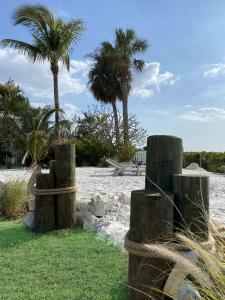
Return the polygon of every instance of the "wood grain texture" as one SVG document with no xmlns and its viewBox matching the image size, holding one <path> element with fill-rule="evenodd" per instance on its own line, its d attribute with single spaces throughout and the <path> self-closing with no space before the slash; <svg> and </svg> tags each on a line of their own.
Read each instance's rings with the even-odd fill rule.
<svg viewBox="0 0 225 300">
<path fill-rule="evenodd" d="M 188 234 L 187 229 L 197 238 L 204 241 L 208 239 L 209 230 L 208 226 L 209 208 L 209 177 L 205 175 L 189 175 L 181 174 L 179 175 L 173 175 L 173 189 L 175 196 L 175 203 L 178 209 L 178 211 L 175 207 L 174 216 L 174 224 L 176 231 L 181 231 Z"/>
<path fill-rule="evenodd" d="M 75 144 L 62 144 L 55 146 L 55 172 L 56 188 L 66 187 L 70 187 L 75 185 Z M 69 194 L 56 195 L 57 219 L 57 229 L 72 228 L 75 224 L 75 205 L 76 193 L 67 193 Z"/>
<path fill-rule="evenodd" d="M 129 239 L 138 243 L 147 243 L 164 242 L 171 238 L 173 231 L 173 195 L 168 193 L 168 197 L 159 193 L 149 193 L 144 190 L 139 191 L 133 191 L 131 195 L 131 205 L 130 228 Z M 163 259 L 149 258 L 145 258 L 129 254 L 128 287 L 128 300 L 140 300 L 149 299 L 144 293 L 146 293 L 155 299 L 163 299 L 161 293 L 152 290 L 151 287 L 158 289 L 162 289 L 166 281 L 171 265 Z"/>
<path fill-rule="evenodd" d="M 42 196 L 36 195 L 35 202 L 34 228 L 35 233 L 44 233 L 56 229 L 55 224 L 55 216 L 54 199 L 54 195 L 50 195 Z M 36 183 L 36 188 L 39 189 L 46 189 L 53 188 L 54 186 L 54 179 L 53 175 L 49 174 L 37 174 Z"/>
<path fill-rule="evenodd" d="M 145 188 L 146 190 L 159 191 L 159 190 L 152 182 L 159 186 L 163 191 L 172 191 L 172 180 L 171 176 L 174 174 L 182 174 L 182 153 L 183 149 L 182 144 L 182 139 L 173 136 L 157 135 L 148 137 L 147 142 L 147 152 L 146 171 L 146 175 Z"/>
</svg>

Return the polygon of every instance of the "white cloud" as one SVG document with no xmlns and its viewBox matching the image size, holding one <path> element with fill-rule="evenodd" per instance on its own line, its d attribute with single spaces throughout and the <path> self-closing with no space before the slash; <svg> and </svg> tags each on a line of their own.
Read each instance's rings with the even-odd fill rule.
<svg viewBox="0 0 225 300">
<path fill-rule="evenodd" d="M 53 82 L 49 64 L 47 63 L 33 63 L 24 56 L 8 49 L 0 49 L 0 82 L 5 82 L 10 78 L 20 85 L 24 91 L 28 96 L 42 98 L 41 102 L 45 103 L 45 99 L 53 99 Z M 151 62 L 146 63 L 144 71 L 140 73 L 135 72 L 134 77 L 134 86 L 131 94 L 144 98 L 151 97 L 154 93 L 159 92 L 162 86 L 173 85 L 179 78 L 174 76 L 174 74 L 168 71 L 164 72 L 160 72 L 160 62 Z M 70 73 L 60 64 L 59 79 L 59 88 L 60 96 L 63 96 L 71 94 L 87 94 L 88 92 L 87 86 L 89 69 L 92 62 L 89 60 L 80 61 L 72 59 Z"/>
<path fill-rule="evenodd" d="M 63 106 L 63 108 L 67 118 L 70 119 L 72 119 L 74 116 L 77 110 L 77 107 L 69 103 L 64 103 Z"/>
<path fill-rule="evenodd" d="M 53 88 L 52 75 L 50 69 L 49 63 L 33 63 L 24 56 L 10 50 L 6 49 L 0 49 L 0 81 L 3 82 L 7 81 L 10 78 L 14 79 L 16 83 L 20 85 L 28 96 L 31 96 L 43 98 L 53 98 Z M 86 78 L 90 63 L 89 61 L 81 61 L 71 60 L 71 70 L 69 73 L 64 67 L 60 66 L 59 77 L 59 90 L 61 96 L 68 94 L 79 94 L 83 93 L 87 91 L 86 84 L 87 80 Z"/>
<path fill-rule="evenodd" d="M 194 121 L 207 122 L 218 119 L 225 119 L 225 109 L 216 107 L 203 107 L 196 111 L 190 111 L 180 116 L 179 119 L 190 121 Z"/>
<path fill-rule="evenodd" d="M 175 83 L 179 78 L 174 76 L 174 74 L 168 71 L 167 71 L 163 73 L 160 72 L 160 63 L 158 62 L 149 62 L 151 63 L 146 63 L 145 66 L 144 71 L 140 73 L 135 73 L 134 83 L 134 87 L 132 91 L 132 94 L 146 98 L 152 96 L 155 92 L 159 92 L 161 86 L 171 85 L 175 84 Z"/>
<path fill-rule="evenodd" d="M 221 63 L 217 64 L 213 64 L 211 68 L 208 70 L 204 72 L 203 76 L 206 77 L 212 77 L 210 78 L 216 77 L 221 75 L 225 75 L 225 64 Z"/>
<path fill-rule="evenodd" d="M 171 113 L 169 111 L 161 110 L 154 110 L 156 111 L 151 111 L 156 114 L 158 115 L 167 116 Z"/>
<path fill-rule="evenodd" d="M 143 98 L 147 98 L 153 95 L 154 93 L 154 91 L 150 89 L 138 87 L 134 87 L 132 91 L 132 94 L 136 96 L 139 96 Z"/>
<path fill-rule="evenodd" d="M 186 106 L 185 104 L 185 108 L 191 108 L 193 106 L 191 104 L 187 104 Z"/>
<path fill-rule="evenodd" d="M 66 118 L 71 119 L 74 117 L 76 112 L 77 112 L 78 108 L 74 105 L 70 103 L 63 103 L 62 105 L 62 109 L 64 110 L 66 117 Z M 31 106 L 35 107 L 36 108 L 40 108 L 38 107 L 42 108 L 46 106 L 47 105 L 51 105 L 50 103 L 38 102 L 31 102 Z"/>
</svg>

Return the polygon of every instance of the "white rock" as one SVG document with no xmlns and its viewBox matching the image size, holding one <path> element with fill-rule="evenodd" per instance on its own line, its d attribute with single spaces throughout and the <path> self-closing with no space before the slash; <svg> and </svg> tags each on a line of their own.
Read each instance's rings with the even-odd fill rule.
<svg viewBox="0 0 225 300">
<path fill-rule="evenodd" d="M 24 222 L 26 226 L 30 229 L 33 229 L 34 227 L 34 212 L 31 212 L 29 211 L 24 218 Z"/>
<path fill-rule="evenodd" d="M 105 215 L 107 202 L 105 198 L 102 195 L 98 194 L 97 195 L 91 198 L 91 201 L 89 207 L 90 207 L 90 211 L 94 216 L 99 217 L 103 217 Z"/>
<path fill-rule="evenodd" d="M 97 230 L 97 218 L 89 212 L 86 212 L 86 213 L 83 220 L 83 228 L 86 229 L 92 230 L 95 231 Z"/>
<path fill-rule="evenodd" d="M 124 238 L 129 228 L 128 224 L 127 226 L 126 226 L 118 222 L 112 222 L 114 223 L 110 223 L 105 226 L 98 229 L 98 231 L 102 236 L 114 241 L 115 241 L 121 245 L 122 247 L 124 240 Z"/>
<path fill-rule="evenodd" d="M 114 195 L 113 197 L 109 197 L 108 200 L 107 204 L 106 205 L 106 213 L 111 212 L 116 212 L 118 209 L 119 205 L 118 201 Z"/>
<path fill-rule="evenodd" d="M 84 219 L 85 216 L 88 211 L 89 207 L 88 208 L 88 203 L 84 202 L 76 202 L 76 223 L 80 225 L 83 225 Z"/>
<path fill-rule="evenodd" d="M 29 202 L 29 211 L 33 212 L 34 210 L 35 212 L 35 199 L 31 199 Z"/>
<path fill-rule="evenodd" d="M 187 170 L 191 170 L 196 171 L 194 170 L 199 171 L 207 171 L 205 169 L 200 167 L 197 163 L 193 162 L 189 164 L 186 168 Z"/>
<path fill-rule="evenodd" d="M 128 204 L 126 205 L 130 204 L 130 197 L 125 194 L 126 193 L 121 193 L 118 198 L 118 202 L 120 202 L 122 204 Z"/>
</svg>

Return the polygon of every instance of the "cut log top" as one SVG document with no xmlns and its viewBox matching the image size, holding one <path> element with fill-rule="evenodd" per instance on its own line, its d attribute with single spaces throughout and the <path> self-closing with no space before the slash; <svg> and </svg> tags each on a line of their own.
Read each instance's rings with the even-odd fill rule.
<svg viewBox="0 0 225 300">
<path fill-rule="evenodd" d="M 156 135 L 148 137 L 147 142 L 147 151 L 149 155 L 150 153 L 151 162 L 166 161 L 180 159 L 180 157 L 179 153 L 183 151 L 182 143 L 182 139 L 179 138 L 174 136 Z"/>
<path fill-rule="evenodd" d="M 145 189 L 148 190 L 159 191 L 159 188 L 164 191 L 171 191 L 172 187 L 171 176 L 174 174 L 178 174 L 182 173 L 182 152 L 183 148 L 182 143 L 182 139 L 172 136 L 156 135 L 148 137 L 147 142 L 147 153 L 146 170 L 146 174 Z"/>
</svg>

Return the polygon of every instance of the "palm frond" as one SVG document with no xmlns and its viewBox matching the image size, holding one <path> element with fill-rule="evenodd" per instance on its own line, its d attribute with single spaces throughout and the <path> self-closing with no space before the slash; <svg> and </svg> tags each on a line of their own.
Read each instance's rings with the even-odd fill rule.
<svg viewBox="0 0 225 300">
<path fill-rule="evenodd" d="M 43 116 L 39 119 L 36 127 L 36 130 L 40 130 L 40 128 L 44 122 L 48 120 L 56 111 L 63 111 L 59 109 L 52 109 L 46 112 L 44 112 Z"/>
<path fill-rule="evenodd" d="M 102 50 L 100 51 L 107 53 L 107 52 L 111 53 L 114 49 L 113 45 L 108 41 L 103 41 L 101 44 L 101 48 Z"/>
<path fill-rule="evenodd" d="M 33 31 L 40 31 L 46 34 L 47 34 L 47 23 L 49 26 L 54 19 L 53 13 L 46 7 L 42 5 L 39 4 L 35 5 L 26 4 L 18 7 L 14 12 L 12 16 L 13 22 L 14 20 L 14 25 L 18 25 L 20 24 L 25 26 L 29 28 Z"/>
<path fill-rule="evenodd" d="M 144 52 L 148 49 L 149 45 L 148 41 L 143 39 L 136 39 L 132 46 L 132 51 L 134 54 L 138 53 L 142 53 Z"/>
<path fill-rule="evenodd" d="M 31 44 L 26 43 L 22 41 L 10 39 L 5 39 L 0 43 L 5 47 L 7 47 L 17 51 L 22 54 L 28 56 L 28 58 L 34 61 L 43 59 L 42 54 L 38 48 Z"/>
<path fill-rule="evenodd" d="M 133 65 L 136 71 L 140 71 L 140 72 L 144 69 L 145 65 L 145 62 L 143 60 L 133 59 Z"/>
<path fill-rule="evenodd" d="M 70 70 L 70 58 L 69 54 L 66 53 L 66 54 L 62 56 L 62 61 L 64 66 L 65 65 L 68 71 Z"/>
</svg>

